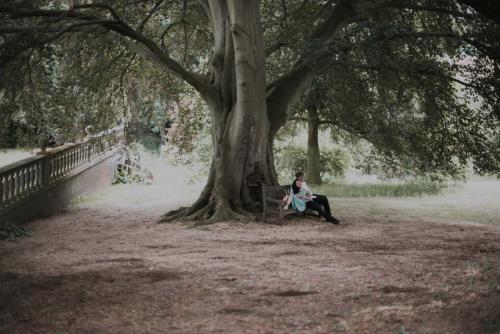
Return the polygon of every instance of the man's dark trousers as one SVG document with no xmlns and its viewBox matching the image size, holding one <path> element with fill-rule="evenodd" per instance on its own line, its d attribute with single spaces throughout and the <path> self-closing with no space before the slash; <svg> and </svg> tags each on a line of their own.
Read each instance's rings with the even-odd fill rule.
<svg viewBox="0 0 500 334">
<path fill-rule="evenodd" d="M 315 198 L 313 198 L 313 202 L 323 206 L 325 213 L 326 213 L 330 216 L 332 215 L 331 212 L 330 206 L 328 200 L 328 198 L 324 195 L 312 194 L 317 197 Z"/>
</svg>

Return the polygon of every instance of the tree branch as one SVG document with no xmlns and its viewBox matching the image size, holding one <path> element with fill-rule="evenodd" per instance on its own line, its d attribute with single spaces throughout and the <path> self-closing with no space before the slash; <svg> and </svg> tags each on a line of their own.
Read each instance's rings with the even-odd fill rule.
<svg viewBox="0 0 500 334">
<path fill-rule="evenodd" d="M 462 35 L 454 33 L 448 32 L 409 32 L 403 33 L 399 32 L 394 34 L 383 36 L 380 39 L 376 38 L 374 39 L 373 43 L 382 39 L 386 39 L 390 40 L 392 39 L 409 37 L 424 38 L 446 38 L 458 40 L 466 43 L 474 47 L 479 51 L 487 55 L 492 59 L 497 60 L 500 58 L 499 52 L 487 46 L 472 39 L 479 35 L 473 34 L 464 34 Z"/>
<path fill-rule="evenodd" d="M 289 44 L 285 42 L 281 41 L 278 41 L 278 42 L 272 45 L 268 48 L 266 49 L 265 53 L 266 57 L 268 57 L 283 47 L 288 46 Z"/>
<path fill-rule="evenodd" d="M 74 31 L 80 31 L 78 30 L 68 29 L 67 28 L 69 27 L 65 26 L 51 27 L 44 26 L 35 25 L 31 26 L 0 26 L 0 34 L 20 33 L 29 32 L 38 32 L 53 33 L 57 33 L 64 29 L 66 28 L 67 32 Z"/>
<path fill-rule="evenodd" d="M 378 64 L 373 65 L 369 64 L 356 63 L 341 61 L 333 61 L 328 64 L 339 66 L 349 67 L 357 69 L 377 71 L 389 70 L 414 74 L 434 76 L 438 76 L 446 79 L 460 84 L 466 87 L 480 89 L 480 87 L 451 76 L 441 73 L 432 68 L 426 67 L 418 67 L 418 64 L 409 64 L 414 66 L 412 67 L 407 64 L 403 64 L 399 66 L 395 65 L 391 65 L 385 64 L 382 65 Z"/>
<path fill-rule="evenodd" d="M 458 11 L 447 8 L 435 6 L 412 5 L 411 3 L 405 2 L 392 1 L 385 4 L 375 7 L 378 9 L 389 8 L 406 9 L 420 11 L 426 11 L 444 14 L 465 18 L 471 20 L 478 16 L 471 14 Z"/>
<path fill-rule="evenodd" d="M 93 4 L 89 4 L 77 5 L 73 6 L 73 8 L 74 10 L 91 8 L 97 8 L 104 9 L 108 10 L 114 19 L 121 22 L 122 20 L 115 10 L 110 6 L 105 4 L 99 3 L 91 3 Z"/>
<path fill-rule="evenodd" d="M 145 25 L 150 19 L 157 11 L 164 1 L 165 0 L 160 0 L 156 2 L 156 3 L 145 18 L 143 19 L 136 29 L 138 31 L 142 33 L 143 29 L 144 29 Z"/>
<path fill-rule="evenodd" d="M 268 116 L 271 122 L 271 133 L 275 132 L 286 122 L 288 109 L 289 106 L 310 83 L 314 76 L 313 69 L 303 56 L 294 66 L 291 70 L 280 78 L 268 85 L 268 96 L 267 100 L 268 104 Z M 323 22 L 314 30 L 309 38 L 310 42 L 315 41 L 330 41 L 346 26 L 351 22 L 356 19 L 356 13 L 350 0 L 341 0 L 331 9 L 331 4 L 327 3 L 321 10 L 321 15 L 328 14 Z"/>
<path fill-rule="evenodd" d="M 287 8 L 285 0 L 281 0 L 281 2 L 283 10 L 283 24 L 282 24 L 284 29 L 286 29 L 287 25 Z"/>
<path fill-rule="evenodd" d="M 168 54 L 159 48 L 153 40 L 145 36 L 122 21 L 116 12 L 111 6 L 96 4 L 77 6 L 81 8 L 103 8 L 109 10 L 112 15 L 118 21 L 101 20 L 93 16 L 80 13 L 73 8 L 69 10 L 57 10 L 35 9 L 16 8 L 5 6 L 0 6 L 0 13 L 8 13 L 12 18 L 31 17 L 43 17 L 63 19 L 69 18 L 85 22 L 81 24 L 94 24 L 116 33 L 122 36 L 127 37 L 136 42 L 127 44 L 133 49 L 148 59 L 168 70 L 178 77 L 184 80 L 198 90 L 202 95 L 211 93 L 213 89 L 210 85 L 205 82 L 205 77 L 189 71 L 185 69 L 178 63 L 167 55 Z"/>
</svg>

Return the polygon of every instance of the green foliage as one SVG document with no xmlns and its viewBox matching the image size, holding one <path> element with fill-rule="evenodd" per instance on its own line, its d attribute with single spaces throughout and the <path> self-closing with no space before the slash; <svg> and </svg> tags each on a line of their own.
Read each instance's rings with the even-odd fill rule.
<svg viewBox="0 0 500 334">
<path fill-rule="evenodd" d="M 314 187 L 314 192 L 324 194 L 331 197 L 353 197 L 357 198 L 364 197 L 409 197 L 429 195 L 440 195 L 447 187 L 445 183 L 418 181 L 413 181 L 409 182 L 392 184 L 388 183 L 372 184 L 356 184 L 334 183 L 318 185 Z"/>
<path fill-rule="evenodd" d="M 342 131 L 373 143 L 375 154 L 384 157 L 384 168 L 416 174 L 435 173 L 455 177 L 460 176 L 471 162 L 478 173 L 500 173 L 500 159 L 498 122 L 500 118 L 500 86 L 499 73 L 500 27 L 478 16 L 474 11 L 454 0 L 445 0 L 434 3 L 439 10 L 417 10 L 430 7 L 427 0 L 414 0 L 407 9 L 390 2 L 359 0 L 351 3 L 357 18 L 329 39 L 310 38 L 334 6 L 342 2 L 293 0 L 281 1 L 263 0 L 260 6 L 266 47 L 279 46 L 266 60 L 266 75 L 269 82 L 280 79 L 295 67 L 316 68 L 318 80 L 302 100 L 318 101 L 322 122 L 337 132 Z M 35 147 L 39 138 L 59 130 L 68 142 L 77 140 L 85 134 L 83 130 L 92 124 L 94 132 L 111 127 L 121 120 L 128 121 L 131 141 L 142 140 L 147 147 L 157 147 L 157 140 L 167 138 L 185 157 L 198 148 L 198 133 L 206 130 L 205 111 L 184 83 L 177 80 L 164 69 L 131 52 L 128 38 L 96 25 L 89 25 L 80 30 L 58 35 L 43 29 L 17 33 L 0 32 L 0 147 Z M 197 1 L 141 2 L 127 0 L 108 2 L 128 25 L 157 43 L 157 47 L 177 61 L 184 69 L 204 76 L 214 64 L 212 27 L 203 7 Z M 50 26 L 57 31 L 54 21 L 36 17 L 22 17 L 1 13 L 0 18 L 5 26 Z M 70 3 L 44 0 L 6 1 L 5 5 L 65 10 Z M 113 18 L 103 6 L 78 10 L 104 20 Z M 163 133 L 166 119 L 175 125 L 169 134 Z M 299 119 L 304 106 L 299 103 L 294 107 Z M 337 166 L 325 174 L 340 173 L 341 166 Z M 209 150 L 199 151 L 210 159 Z M 467 15 L 450 15 L 446 12 L 463 13 Z"/>
<path fill-rule="evenodd" d="M 151 174 L 146 170 L 128 164 L 123 164 L 125 165 L 120 165 L 115 175 L 115 179 L 113 180 L 113 184 L 142 184 L 151 185 L 153 180 Z"/>
<path fill-rule="evenodd" d="M 321 176 L 324 181 L 332 180 L 334 178 L 343 177 L 348 167 L 349 161 L 348 155 L 342 150 L 337 148 L 338 149 L 326 150 L 322 150 L 320 153 Z"/>
<path fill-rule="evenodd" d="M 96 133 L 125 120 L 129 125 L 130 142 L 142 140 L 144 135 L 160 137 L 160 129 L 167 115 L 168 107 L 186 87 L 186 83 L 181 83 L 166 72 L 130 51 L 124 38 L 99 27 L 92 27 L 88 33 L 73 34 L 64 34 L 43 46 L 38 42 L 50 39 L 50 33 L 36 32 L 23 38 L 0 38 L 0 65 L 1 69 L 0 92 L 0 107 L 2 114 L 0 121 L 0 147 L 36 147 L 38 139 L 59 130 L 67 141 L 74 141 L 84 137 L 87 126 L 92 126 L 92 132 Z M 190 68 L 200 62 L 194 55 L 199 55 L 209 39 L 206 31 L 187 24 L 192 20 L 206 25 L 206 18 L 198 6 L 190 6 L 182 24 L 174 24 L 175 17 L 184 13 L 182 4 L 170 3 L 160 16 L 148 21 L 143 28 L 143 33 L 155 35 L 154 39 L 158 40 L 166 26 L 172 24 L 162 43 L 165 48 L 170 48 L 172 56 L 179 56 L 183 65 Z M 113 7 L 134 27 L 140 24 L 151 8 L 145 5 L 131 5 L 125 1 L 113 3 Z M 197 47 L 184 49 L 176 47 L 184 41 L 185 34 L 190 34 L 190 39 Z M 64 6 L 45 1 L 37 1 L 33 6 L 45 6 L 51 9 L 59 9 Z M 90 8 L 89 14 L 102 15 L 102 10 Z M 5 23 L 13 23 L 5 17 Z"/>
<path fill-rule="evenodd" d="M 168 115 L 170 119 L 174 120 L 169 129 L 166 138 L 169 144 L 175 146 L 179 155 L 190 155 L 196 150 L 200 141 L 204 141 L 201 137 L 209 136 L 211 132 L 211 123 L 208 111 L 201 98 L 197 95 L 192 93 L 187 92 L 181 99 L 174 101 Z"/>
<path fill-rule="evenodd" d="M 206 178 L 208 174 L 212 162 L 213 150 L 212 133 L 213 127 L 209 112 L 199 96 L 188 92 L 182 99 L 174 103 L 173 107 L 169 111 L 169 117 L 174 120 L 166 136 L 166 142 L 162 149 L 170 163 L 177 165 L 195 166 L 198 171 L 191 181 Z"/>
<path fill-rule="evenodd" d="M 275 152 L 275 158 L 276 170 L 280 180 L 287 182 L 293 178 L 295 173 L 300 170 L 306 170 L 307 162 L 307 155 L 305 150 L 300 147 L 291 145 L 285 146 L 276 145 Z M 321 177 L 325 180 L 333 180 L 334 178 L 341 177 L 344 175 L 349 163 L 349 159 L 346 153 L 339 149 L 325 149 L 320 152 Z"/>
<path fill-rule="evenodd" d="M 139 146 L 137 144 L 133 144 L 126 147 L 123 152 L 124 157 L 123 159 L 123 163 L 119 164 L 116 172 L 115 173 L 115 179 L 113 180 L 113 184 L 124 184 L 135 183 L 142 184 L 151 185 L 153 181 L 153 175 L 149 170 L 145 168 L 142 162 L 141 154 L 139 150 Z"/>
<path fill-rule="evenodd" d="M 143 138 L 139 140 L 139 142 L 144 148 L 148 153 L 154 154 L 158 154 L 160 153 L 161 143 L 161 138 L 159 134 L 157 135 L 150 135 L 142 137 Z"/>
<path fill-rule="evenodd" d="M 25 228 L 7 221 L 3 220 L 1 221 L 0 222 L 0 240 L 3 240 L 14 241 L 22 237 L 28 236 L 30 235 L 29 231 Z"/>
<path fill-rule="evenodd" d="M 300 170 L 305 170 L 307 160 L 307 156 L 305 151 L 302 147 L 293 146 L 281 147 L 277 146 L 275 149 L 275 167 L 278 174 L 278 178 L 286 182 L 293 179 L 295 173 Z"/>
<path fill-rule="evenodd" d="M 443 182 L 450 179 L 459 180 L 463 179 L 471 174 L 471 168 L 458 164 L 453 164 L 455 161 L 449 161 L 455 169 L 452 173 L 446 173 L 439 169 L 428 166 L 424 169 L 417 168 L 411 163 L 416 163 L 412 160 L 406 161 L 399 156 L 389 153 L 382 153 L 375 147 L 369 146 L 365 155 L 361 154 L 357 156 L 354 168 L 367 175 L 376 175 L 384 179 L 402 179 L 410 177 L 418 178 L 423 177 L 433 182 Z"/>
<path fill-rule="evenodd" d="M 284 2 L 271 0 L 264 0 L 261 5 L 262 17 L 262 23 L 264 31 L 265 43 L 268 48 L 277 45 L 282 45 L 279 49 L 266 59 L 266 76 L 270 83 L 286 73 L 292 68 L 303 51 L 307 47 L 306 43 L 310 35 L 314 28 L 313 22 L 318 21 L 318 14 L 324 5 L 320 2 L 310 2 L 299 0 L 286 1 L 286 5 Z"/>
<path fill-rule="evenodd" d="M 498 66 L 500 46 L 500 26 L 479 21 L 472 25 L 468 20 L 458 19 L 432 12 L 416 12 L 409 10 L 398 10 L 374 4 L 358 2 L 358 10 L 365 10 L 370 13 L 369 19 L 349 26 L 333 40 L 328 42 L 312 41 L 305 57 L 307 61 L 318 64 L 317 78 L 295 106 L 296 119 L 306 120 L 306 106 L 313 104 L 319 108 L 321 122 L 332 128 L 332 133 L 344 132 L 370 142 L 374 146 L 372 158 L 384 161 L 379 166 L 392 176 L 399 174 L 423 175 L 434 174 L 444 177 L 463 177 L 466 167 L 471 163 L 477 173 L 500 173 L 500 151 L 495 140 L 499 133 L 499 77 Z M 450 1 L 447 5 L 458 12 L 465 9 Z"/>
<path fill-rule="evenodd" d="M 72 39 L 62 40 L 60 44 L 51 45 L 43 49 L 34 50 L 25 58 L 21 58 L 20 62 L 15 64 L 8 64 L 3 70 L 6 76 L 17 75 L 19 84 L 22 89 L 13 94 L 4 94 L 0 102 L 0 108 L 10 110 L 10 118 L 5 120 L 7 126 L 11 129 L 10 134 L 15 134 L 15 140 L 10 142 L 10 146 L 35 147 L 39 138 L 60 131 L 66 141 L 74 141 L 82 138 L 86 134 L 84 130 L 87 126 L 92 125 L 94 133 L 117 124 L 121 113 L 117 104 L 119 100 L 105 87 L 111 88 L 117 85 L 116 73 L 111 70 L 105 71 L 96 77 L 96 72 L 102 71 L 106 62 L 111 61 L 111 54 L 116 50 L 121 48 L 116 40 L 108 39 L 104 36 L 91 40 L 88 36 L 76 41 Z M 8 82 L 6 86 L 0 85 L 0 91 L 9 92 Z M 71 48 L 68 56 L 63 44 Z M 103 53 L 95 52 L 95 48 L 102 49 Z"/>
</svg>

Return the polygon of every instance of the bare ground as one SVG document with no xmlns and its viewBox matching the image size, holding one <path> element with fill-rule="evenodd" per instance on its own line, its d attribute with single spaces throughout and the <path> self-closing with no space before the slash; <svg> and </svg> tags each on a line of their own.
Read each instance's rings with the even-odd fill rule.
<svg viewBox="0 0 500 334">
<path fill-rule="evenodd" d="M 316 219 L 290 218 L 285 226 L 258 223 L 224 223 L 195 228 L 188 224 L 157 224 L 156 220 L 167 206 L 136 207 L 103 202 L 77 205 L 54 217 L 39 219 L 29 224 L 33 236 L 14 242 L 0 242 L 0 333 L 93 333 L 409 333 L 500 333 L 500 225 L 498 220 L 485 223 L 470 220 L 432 219 L 425 215 L 405 215 L 379 200 L 338 200 L 334 208 L 343 221 L 338 227 Z M 193 199 L 190 193 L 169 206 Z"/>
</svg>

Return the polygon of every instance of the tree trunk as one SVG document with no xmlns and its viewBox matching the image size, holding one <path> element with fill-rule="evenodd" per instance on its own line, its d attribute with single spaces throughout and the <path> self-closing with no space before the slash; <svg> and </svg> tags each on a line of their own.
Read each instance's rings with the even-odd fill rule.
<svg viewBox="0 0 500 334">
<path fill-rule="evenodd" d="M 213 139 L 213 159 L 206 186 L 197 201 L 190 207 L 173 211 L 164 215 L 164 221 L 181 219 L 190 220 L 204 220 L 210 222 L 229 220 L 249 220 L 249 213 L 260 208 L 260 188 L 262 184 L 277 184 L 272 147 L 276 131 L 286 123 L 288 107 L 308 85 L 314 76 L 312 69 L 300 63 L 292 73 L 272 84 L 266 94 L 264 41 L 258 0 L 197 0 L 206 11 L 211 23 L 214 39 L 214 52 L 210 62 L 209 88 L 197 81 L 197 76 L 180 70 L 181 77 L 194 86 L 205 100 L 211 112 L 213 123 L 212 135 Z M 352 18 L 352 10 L 349 1 L 342 1 L 335 8 L 323 25 L 313 33 L 312 39 L 330 39 Z M 167 65 L 176 68 L 171 60 Z"/>
<path fill-rule="evenodd" d="M 318 112 L 316 106 L 310 106 L 307 108 L 308 120 L 308 136 L 307 159 L 307 165 L 306 174 L 308 182 L 312 184 L 321 184 L 322 182 L 320 172 L 320 152 L 318 140 L 319 122 Z"/>
<path fill-rule="evenodd" d="M 230 220 L 249 220 L 248 213 L 259 209 L 261 183 L 272 184 L 276 181 L 273 176 L 269 151 L 269 122 L 267 114 L 265 95 L 265 51 L 259 9 L 259 1 L 255 0 L 215 0 L 207 2 L 213 30 L 216 48 L 211 63 L 211 84 L 215 87 L 216 94 L 203 94 L 210 109 L 213 121 L 212 135 L 213 139 L 213 159 L 207 183 L 198 200 L 190 207 L 171 212 L 164 216 L 165 221 L 178 219 L 195 220 L 205 220 L 212 222 Z"/>
</svg>

